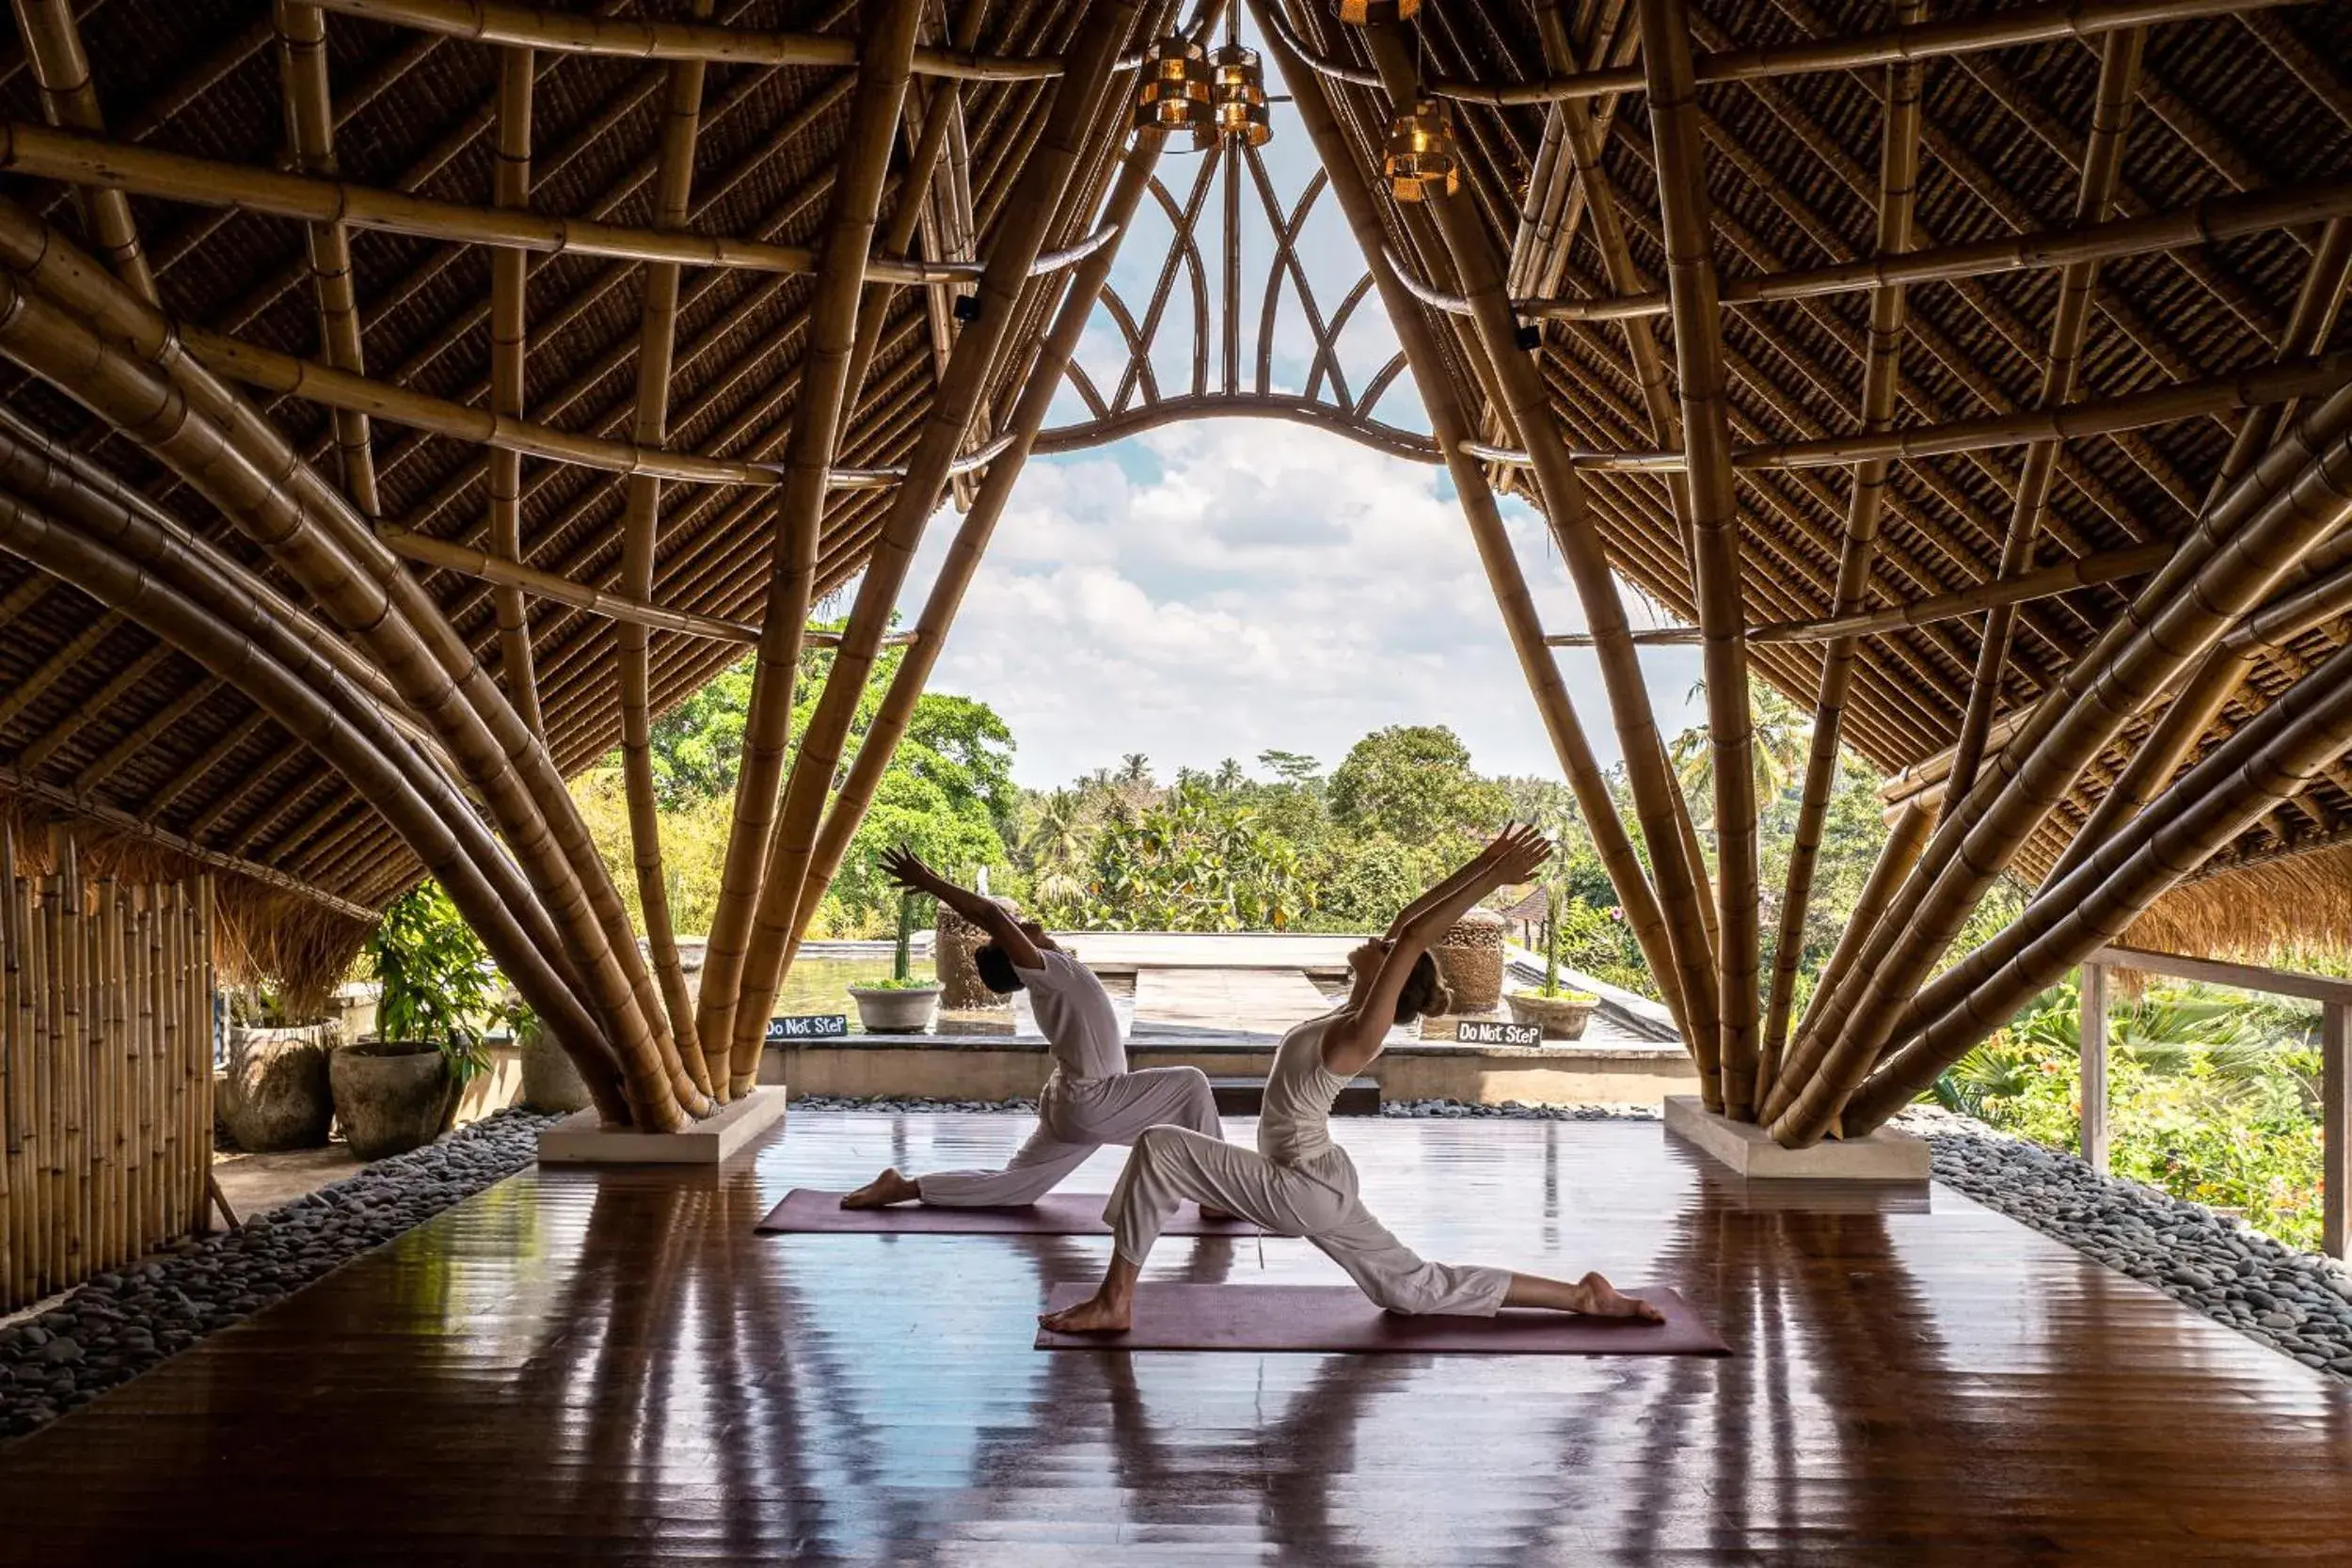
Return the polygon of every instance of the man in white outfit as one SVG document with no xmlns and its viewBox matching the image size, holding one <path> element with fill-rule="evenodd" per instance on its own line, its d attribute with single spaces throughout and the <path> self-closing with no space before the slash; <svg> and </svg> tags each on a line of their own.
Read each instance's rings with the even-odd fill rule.
<svg viewBox="0 0 2352 1568">
<path fill-rule="evenodd" d="M 1129 1070 L 1114 1005 L 1093 974 L 1060 950 L 1033 923 L 1018 922 L 994 901 L 942 879 L 912 853 L 901 847 L 885 855 L 882 866 L 902 887 L 930 895 L 988 932 L 991 940 L 974 955 L 981 980 L 999 994 L 1025 989 L 1056 1064 L 1040 1096 L 1039 1125 L 1004 1169 L 949 1171 L 913 1179 L 892 1168 L 841 1200 L 843 1208 L 875 1208 L 912 1200 L 943 1207 L 1013 1207 L 1035 1203 L 1104 1145 L 1131 1146 L 1148 1128 L 1180 1126 L 1212 1140 L 1223 1137 L 1210 1084 L 1200 1069 L 1181 1067 Z"/>
</svg>

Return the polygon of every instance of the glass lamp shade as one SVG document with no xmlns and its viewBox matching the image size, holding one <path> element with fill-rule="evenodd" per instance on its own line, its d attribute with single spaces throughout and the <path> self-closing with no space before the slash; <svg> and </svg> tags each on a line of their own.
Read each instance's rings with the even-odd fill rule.
<svg viewBox="0 0 2352 1568">
<path fill-rule="evenodd" d="M 1400 23 L 1412 19 L 1421 8 L 1420 0 L 1336 0 L 1332 8 L 1340 22 L 1355 25 L 1364 25 L 1376 23 Z"/>
<path fill-rule="evenodd" d="M 1456 193 L 1460 180 L 1460 160 L 1451 127 L 1450 116 L 1443 103 L 1424 95 L 1392 122 L 1386 144 L 1382 168 L 1398 200 L 1421 200 Z"/>
</svg>

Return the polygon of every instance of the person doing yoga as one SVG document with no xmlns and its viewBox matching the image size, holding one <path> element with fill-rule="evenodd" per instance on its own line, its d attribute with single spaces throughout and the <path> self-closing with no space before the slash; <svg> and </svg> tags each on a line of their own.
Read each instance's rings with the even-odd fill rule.
<svg viewBox="0 0 2352 1568">
<path fill-rule="evenodd" d="M 1019 922 L 993 900 L 946 881 L 903 847 L 883 856 L 883 868 L 901 887 L 935 897 L 987 932 L 991 940 L 974 954 L 980 979 L 999 995 L 1025 989 L 1056 1064 L 1040 1096 L 1038 1126 L 1004 1169 L 950 1171 L 913 1179 L 892 1168 L 841 1200 L 843 1209 L 877 1208 L 911 1200 L 940 1207 L 1016 1207 L 1035 1203 L 1104 1145 L 1129 1145 L 1146 1130 L 1166 1123 L 1208 1142 L 1222 1140 L 1212 1087 L 1205 1074 L 1192 1066 L 1129 1070 L 1114 1005 L 1094 974 L 1064 953 L 1034 923 Z M 1227 1217 L 1204 1208 L 1207 1218 Z"/>
<path fill-rule="evenodd" d="M 1115 1255 L 1094 1296 L 1068 1309 L 1040 1316 L 1045 1329 L 1076 1334 L 1127 1332 L 1136 1280 L 1161 1228 L 1184 1197 L 1230 1211 L 1275 1234 L 1306 1239 L 1340 1265 L 1375 1304 L 1392 1313 L 1491 1316 L 1504 1306 L 1662 1321 L 1649 1304 L 1618 1291 L 1597 1272 L 1572 1283 L 1486 1267 L 1449 1265 L 1423 1260 L 1389 1232 L 1359 1200 L 1357 1169 L 1327 1131 L 1330 1108 L 1347 1082 L 1379 1056 L 1389 1028 L 1426 1013 L 1443 1013 L 1452 1003 L 1429 950 L 1480 899 L 1502 885 L 1530 879 L 1553 847 L 1533 828 L 1516 825 L 1401 913 L 1386 935 L 1351 953 L 1352 990 L 1339 1009 L 1297 1025 L 1281 1038 L 1266 1083 L 1255 1152 L 1174 1126 L 1155 1127 L 1137 1136 L 1104 1214 L 1115 1236 Z"/>
</svg>

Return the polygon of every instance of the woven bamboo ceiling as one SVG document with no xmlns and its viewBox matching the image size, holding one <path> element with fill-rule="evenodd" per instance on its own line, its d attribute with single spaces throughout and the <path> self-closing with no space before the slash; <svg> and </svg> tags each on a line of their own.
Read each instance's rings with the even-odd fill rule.
<svg viewBox="0 0 2352 1568">
<path fill-rule="evenodd" d="M 663 61 L 542 46 L 530 59 L 527 129 L 500 111 L 514 52 L 462 34 L 500 8 L 447 0 L 272 7 L 262 0 L 82 0 L 70 8 L 95 93 L 38 77 L 24 40 L 69 11 L 62 0 L 17 0 L 20 29 L 0 62 L 9 132 L 0 192 L 100 254 L 122 240 L 70 181 L 119 187 L 163 312 L 330 481 L 349 487 L 356 443 L 373 475 L 371 514 L 489 671 L 502 668 L 498 594 L 480 573 L 498 542 L 501 461 L 451 420 L 455 404 L 613 446 L 633 440 L 708 465 L 664 489 L 652 585 L 652 707 L 668 707 L 737 657 L 766 607 L 774 531 L 764 474 L 723 465 L 783 460 L 816 277 L 777 261 L 683 267 L 663 436 L 637 434 L 645 261 L 561 239 L 529 259 L 519 364 L 501 357 L 492 246 L 415 221 L 318 223 L 240 173 L 288 172 L 379 197 L 801 248 L 820 245 L 856 74 L 833 63 L 765 64 L 755 50 L 708 63 L 684 193 L 659 180 L 669 76 Z M 1932 788 L 1967 714 L 1986 619 L 1976 585 L 2041 571 L 2044 592 L 2019 604 L 1990 720 L 2024 709 L 2080 656 L 2196 517 L 2255 404 L 2276 429 L 2283 391 L 2314 397 L 2347 378 L 2328 350 L 2352 209 L 2352 5 L 2118 7 L 2094 0 L 2073 10 L 2147 22 L 2120 134 L 2102 128 L 2104 24 L 1927 61 L 1911 249 L 1984 253 L 1910 287 L 1890 424 L 1940 434 L 1893 465 L 1862 611 L 1926 609 L 1862 641 L 1844 735 L 1874 765 Z M 1784 627 L 1834 615 L 1852 466 L 1833 443 L 1861 432 L 1873 293 L 1828 271 L 1878 254 L 1885 55 L 1858 69 L 1778 72 L 1759 48 L 2019 14 L 2016 7 L 1845 0 L 1696 0 L 1692 18 L 1733 446 L 1746 624 Z M 1457 202 L 1499 249 L 1563 441 L 1580 456 L 1610 562 L 1655 601 L 1695 618 L 1688 560 L 1661 463 L 1606 455 L 1679 451 L 1655 424 L 1624 323 L 1590 302 L 1663 293 L 1668 273 L 1631 8 L 1620 0 L 1428 0 L 1418 21 L 1419 69 L 1446 84 L 1464 168 Z M 420 873 L 392 830 L 336 772 L 218 676 L 74 588 L 0 554 L 0 790 L 300 884 L 342 905 L 376 906 Z M 987 260 L 1056 89 L 1041 71 L 957 69 L 945 52 L 910 96 L 898 171 L 929 116 L 955 119 L 929 180 L 885 185 L 876 246 L 921 261 L 892 293 L 842 442 L 823 526 L 819 590 L 860 571 L 960 329 L 957 264 Z M 139 445 L 37 376 L 8 369 L 0 483 L 19 492 L 42 464 L 121 484 L 304 606 L 294 584 Z M 2003 546 L 2061 310 L 2061 270 L 1986 263 L 2004 240 L 2112 225 L 2074 349 L 2083 434 L 2059 446 L 2031 556 L 2003 564 Z M 583 596 L 620 583 L 628 475 L 600 461 L 521 460 L 512 554 Z M 566 773 L 607 752 L 621 736 L 613 619 L 536 590 L 521 594 L 548 748 Z M 1465 293 L 1427 212 L 1380 198 L 1380 224 L 1499 480 L 1538 496 L 1463 317 Z M 1290 0 L 1278 15 L 1324 71 L 1339 135 L 1375 186 L 1391 108 L 1366 41 L 1314 0 Z M 945 0 L 924 19 L 926 47 L 1051 66 L 1088 9 L 1069 0 Z M 858 5 L 621 0 L 547 11 L 853 39 Z M 1045 244 L 1066 251 L 1093 236 L 1126 143 L 1132 75 L 1105 97 Z M 2339 619 L 2285 617 L 2208 728 L 2217 739 L 2344 637 Z M 2241 860 L 2332 842 L 2352 826 L 2352 771 L 2341 766 L 2238 841 Z M 1511 85 L 1610 71 L 1618 88 L 1572 100 L 1595 136 L 1615 221 L 1597 225 L 1558 103 Z M 364 419 L 284 388 L 330 364 L 417 397 Z M 1754 646 L 1756 672 L 1811 708 L 1825 644 L 1800 631 Z M 1025 378 L 1021 351 L 1001 355 L 968 443 L 977 471 Z M 2141 722 L 2043 832 L 2042 866 L 2147 730 Z M 349 304 L 313 279 L 319 230 L 346 235 Z M 1744 278 L 1811 277 L 1800 297 L 1741 297 Z M 2115 164 L 2109 200 L 2084 214 L 2085 162 Z M 1039 289 L 1012 344 L 1035 346 L 1054 301 Z M 1145 5 L 1129 48 L 1191 13 Z"/>
</svg>

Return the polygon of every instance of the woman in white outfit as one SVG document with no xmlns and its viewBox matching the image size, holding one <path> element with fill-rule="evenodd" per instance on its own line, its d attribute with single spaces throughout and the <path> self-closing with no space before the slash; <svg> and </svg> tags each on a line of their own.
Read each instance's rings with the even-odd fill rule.
<svg viewBox="0 0 2352 1568">
<path fill-rule="evenodd" d="M 1115 1256 L 1094 1296 L 1064 1311 L 1041 1316 L 1044 1327 L 1066 1333 L 1120 1333 L 1130 1328 L 1133 1294 L 1142 1265 L 1167 1219 L 1184 1197 L 1235 1213 L 1274 1233 L 1307 1239 L 1343 1268 L 1371 1300 L 1390 1312 L 1491 1316 L 1505 1306 L 1658 1320 L 1654 1307 L 1616 1291 L 1597 1272 L 1572 1283 L 1486 1267 L 1447 1265 L 1424 1260 L 1390 1233 L 1360 1201 L 1355 1166 L 1328 1133 L 1329 1110 L 1348 1080 L 1376 1059 L 1391 1025 L 1448 1009 L 1451 1001 L 1428 950 L 1480 899 L 1502 885 L 1530 879 L 1550 854 L 1552 846 L 1532 828 L 1513 826 L 1467 864 L 1400 914 L 1385 938 L 1365 943 L 1349 956 L 1354 984 L 1341 1008 L 1291 1029 L 1279 1045 L 1264 1090 L 1256 1152 L 1176 1127 L 1156 1127 L 1137 1137 L 1104 1216 L 1115 1231 Z"/>
<path fill-rule="evenodd" d="M 1210 1140 L 1222 1140 L 1212 1088 L 1204 1072 L 1187 1066 L 1129 1071 L 1115 1007 L 1093 973 L 1057 949 L 1038 926 L 1016 921 L 996 902 L 946 880 L 903 847 L 884 856 L 883 868 L 907 890 L 930 894 L 990 933 L 991 941 L 975 954 L 981 979 L 999 994 L 1025 989 L 1056 1063 L 1040 1097 L 1039 1125 L 1004 1169 L 961 1170 L 911 1179 L 891 1168 L 841 1201 L 844 1208 L 872 1208 L 908 1201 L 946 1207 L 1014 1207 L 1033 1204 L 1105 1145 L 1129 1146 L 1144 1131 L 1166 1123 Z"/>
</svg>

